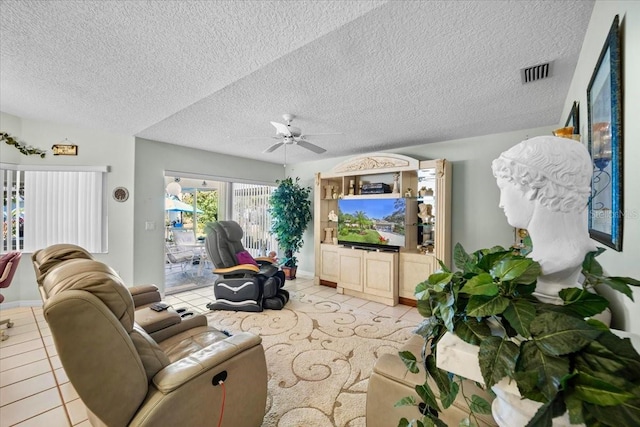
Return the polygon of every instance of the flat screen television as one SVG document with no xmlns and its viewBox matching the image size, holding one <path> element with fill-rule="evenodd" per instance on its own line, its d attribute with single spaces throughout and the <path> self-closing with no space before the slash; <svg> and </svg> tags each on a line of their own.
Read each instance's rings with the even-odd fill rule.
<svg viewBox="0 0 640 427">
<path fill-rule="evenodd" d="M 360 198 L 356 199 L 338 199 L 338 243 L 347 246 L 383 249 L 390 250 L 397 250 L 405 245 L 405 222 L 406 200 L 402 198 Z"/>
</svg>

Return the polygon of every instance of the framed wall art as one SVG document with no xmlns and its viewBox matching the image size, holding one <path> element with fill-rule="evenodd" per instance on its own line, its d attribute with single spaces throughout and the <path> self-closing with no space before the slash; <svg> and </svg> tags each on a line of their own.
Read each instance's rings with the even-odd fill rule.
<svg viewBox="0 0 640 427">
<path fill-rule="evenodd" d="M 579 105 L 577 101 L 574 101 L 572 108 L 568 117 L 565 124 L 565 128 L 570 126 L 573 127 L 573 134 L 579 134 L 580 130 L 579 129 Z"/>
<path fill-rule="evenodd" d="M 623 159 L 622 104 L 621 57 L 619 37 L 619 19 L 616 14 L 587 89 L 588 117 L 588 147 L 593 163 L 592 192 L 588 208 L 589 212 L 589 233 L 592 238 L 618 251 L 622 251 L 623 223 Z"/>
</svg>

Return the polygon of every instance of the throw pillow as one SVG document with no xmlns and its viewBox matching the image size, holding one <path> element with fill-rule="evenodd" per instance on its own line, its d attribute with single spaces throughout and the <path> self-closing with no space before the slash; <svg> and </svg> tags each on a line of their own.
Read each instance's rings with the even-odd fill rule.
<svg viewBox="0 0 640 427">
<path fill-rule="evenodd" d="M 244 250 L 237 253 L 236 256 L 237 259 L 239 264 L 251 264 L 257 266 L 258 266 L 257 262 L 255 260 L 248 251 Z"/>
</svg>

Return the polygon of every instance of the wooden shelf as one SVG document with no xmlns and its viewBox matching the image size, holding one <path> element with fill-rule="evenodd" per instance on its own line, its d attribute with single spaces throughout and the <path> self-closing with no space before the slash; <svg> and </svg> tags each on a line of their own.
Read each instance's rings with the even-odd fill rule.
<svg viewBox="0 0 640 427">
<path fill-rule="evenodd" d="M 420 161 L 405 156 L 387 153 L 375 153 L 350 159 L 336 166 L 331 172 L 317 173 L 314 191 L 315 283 L 336 283 L 338 292 L 358 296 L 391 305 L 397 304 L 399 297 L 406 301 L 415 298 L 413 293 L 417 284 L 427 279 L 439 266 L 438 258 L 450 267 L 450 192 L 451 164 L 443 160 Z M 348 248 L 323 242 L 326 228 L 338 229 L 338 223 L 328 221 L 327 216 L 332 210 L 338 215 L 338 199 L 332 197 L 334 192 L 347 200 L 370 199 L 406 199 L 405 222 L 405 245 L 398 254 L 384 253 L 380 259 L 373 260 L 365 257 L 365 253 L 377 253 Z M 419 203 L 431 204 L 435 218 L 428 242 L 434 242 L 433 253 L 422 253 L 416 249 L 424 238 L 423 230 L 427 224 L 420 222 L 417 216 Z M 400 191 L 394 193 L 349 194 L 350 187 L 357 193 L 364 183 L 384 183 Z M 434 190 L 434 195 L 419 196 L 418 189 L 425 186 Z M 385 274 L 372 274 L 379 267 L 384 267 Z M 367 262 L 377 267 L 365 273 Z M 406 197 L 407 188 L 412 190 L 412 197 Z M 331 198 L 325 197 L 331 192 Z"/>
</svg>

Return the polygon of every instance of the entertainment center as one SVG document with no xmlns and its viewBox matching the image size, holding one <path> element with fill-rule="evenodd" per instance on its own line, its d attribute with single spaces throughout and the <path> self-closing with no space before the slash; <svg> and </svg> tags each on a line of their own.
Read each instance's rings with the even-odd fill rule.
<svg viewBox="0 0 640 427">
<path fill-rule="evenodd" d="M 443 159 L 421 161 L 407 156 L 389 153 L 373 153 L 352 158 L 339 164 L 329 172 L 316 174 L 314 193 L 315 283 L 335 287 L 338 293 L 359 297 L 392 306 L 399 303 L 415 305 L 414 287 L 439 268 L 438 259 L 450 268 L 451 249 L 450 236 L 451 163 Z"/>
</svg>

